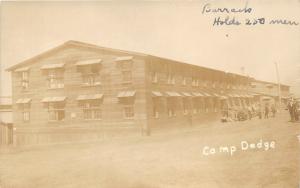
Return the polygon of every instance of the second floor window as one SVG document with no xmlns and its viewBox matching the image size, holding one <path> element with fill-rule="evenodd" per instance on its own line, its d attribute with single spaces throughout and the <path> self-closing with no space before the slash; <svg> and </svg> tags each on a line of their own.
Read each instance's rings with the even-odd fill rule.
<svg viewBox="0 0 300 188">
<path fill-rule="evenodd" d="M 192 86 L 196 86 L 194 87 L 199 86 L 199 80 L 197 78 L 193 78 L 192 82 Z"/>
<path fill-rule="evenodd" d="M 152 79 L 152 83 L 158 83 L 158 77 L 157 72 L 152 72 L 151 79 Z"/>
<path fill-rule="evenodd" d="M 188 78 L 184 77 L 182 79 L 182 85 L 185 86 L 187 85 L 187 79 Z"/>
<path fill-rule="evenodd" d="M 22 89 L 27 89 L 29 84 L 29 72 L 28 71 L 25 71 L 21 72 L 21 81 Z"/>
<path fill-rule="evenodd" d="M 98 74 L 94 73 L 89 73 L 91 74 L 83 74 L 82 77 L 83 81 L 83 85 L 88 86 L 92 86 L 101 85 L 100 78 Z"/>
<path fill-rule="evenodd" d="M 173 75 L 169 73 L 167 77 L 167 84 L 175 84 L 175 79 L 174 75 Z"/>
<path fill-rule="evenodd" d="M 131 82 L 132 82 L 132 71 L 122 71 L 122 81 L 126 83 Z"/>
<path fill-rule="evenodd" d="M 50 69 L 52 70 L 48 70 L 47 79 L 48 84 L 48 88 L 52 89 L 59 88 L 64 88 L 64 87 L 63 70 L 55 69 Z"/>
</svg>

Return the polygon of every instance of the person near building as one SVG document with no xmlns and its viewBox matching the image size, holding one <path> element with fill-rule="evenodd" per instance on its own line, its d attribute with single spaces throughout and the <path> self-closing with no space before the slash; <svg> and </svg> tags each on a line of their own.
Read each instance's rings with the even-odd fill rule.
<svg viewBox="0 0 300 188">
<path fill-rule="evenodd" d="M 296 100 L 294 100 L 293 107 L 292 106 L 294 113 L 293 111 L 294 115 L 294 119 L 295 121 L 299 121 L 299 102 Z"/>
<path fill-rule="evenodd" d="M 287 110 L 289 111 L 290 116 L 290 120 L 292 123 L 295 119 L 293 105 L 294 101 L 293 103 L 293 99 L 290 99 L 287 106 Z"/>
<path fill-rule="evenodd" d="M 252 118 L 252 108 L 253 107 L 249 106 L 247 108 L 248 115 L 248 119 L 251 120 Z"/>
<path fill-rule="evenodd" d="M 271 107 L 272 117 L 275 117 L 276 115 L 277 110 L 274 103 L 273 105 L 272 103 Z"/>
<path fill-rule="evenodd" d="M 259 119 L 262 119 L 262 110 L 261 105 L 259 102 L 257 105 L 257 111 Z"/>
<path fill-rule="evenodd" d="M 264 114 L 265 116 L 264 117 L 265 119 L 269 117 L 269 104 L 267 103 L 266 102 L 264 111 L 265 113 Z"/>
</svg>

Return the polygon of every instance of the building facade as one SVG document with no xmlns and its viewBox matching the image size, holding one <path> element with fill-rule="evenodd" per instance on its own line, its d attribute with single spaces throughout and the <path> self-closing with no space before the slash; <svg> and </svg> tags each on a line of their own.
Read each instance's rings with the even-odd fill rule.
<svg viewBox="0 0 300 188">
<path fill-rule="evenodd" d="M 261 103 L 273 103 L 277 105 L 279 105 L 279 98 L 281 98 L 281 102 L 282 104 L 286 104 L 291 95 L 290 94 L 290 86 L 284 84 L 280 84 L 280 86 L 276 83 L 268 82 L 259 80 L 255 80 L 253 79 L 251 83 L 251 88 L 250 90 L 258 96 Z M 280 88 L 280 93 L 279 91 Z"/>
<path fill-rule="evenodd" d="M 160 129 L 181 126 L 191 126 L 207 121 L 219 120 L 221 111 L 225 107 L 232 106 L 240 108 L 245 108 L 254 102 L 251 90 L 251 78 L 240 75 L 188 64 L 154 56 L 143 54 L 106 48 L 75 41 L 69 41 L 64 44 L 14 66 L 8 69 L 12 74 L 12 89 L 14 133 L 14 144 L 19 145 L 41 144 L 85 140 L 94 140 L 121 135 L 148 135 Z"/>
<path fill-rule="evenodd" d="M 12 145 L 13 141 L 13 134 L 12 115 L 12 101 L 10 96 L 0 96 L 0 147 L 3 146 Z"/>
</svg>

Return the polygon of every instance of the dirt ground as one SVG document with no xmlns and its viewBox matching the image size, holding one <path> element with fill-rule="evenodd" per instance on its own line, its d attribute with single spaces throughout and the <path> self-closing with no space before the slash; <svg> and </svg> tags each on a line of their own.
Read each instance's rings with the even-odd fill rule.
<svg viewBox="0 0 300 188">
<path fill-rule="evenodd" d="M 288 117 L 285 111 L 276 118 L 227 123 L 216 122 L 208 126 L 198 126 L 177 132 L 156 134 L 149 137 L 121 138 L 90 143 L 69 144 L 31 148 L 20 148 L 8 149 L 0 151 L 0 188 L 81 188 L 85 187 L 94 188 L 190 188 L 293 188 L 299 187 L 299 142 L 296 137 L 300 132 L 300 123 L 293 123 L 287 122 Z M 261 149 L 241 150 L 240 141 L 255 142 L 261 141 L 275 141 L 275 148 L 267 150 Z M 219 146 L 237 146 L 236 151 L 232 156 L 226 152 L 219 152 Z M 217 147 L 216 154 L 207 156 L 202 154 L 204 146 Z"/>
</svg>

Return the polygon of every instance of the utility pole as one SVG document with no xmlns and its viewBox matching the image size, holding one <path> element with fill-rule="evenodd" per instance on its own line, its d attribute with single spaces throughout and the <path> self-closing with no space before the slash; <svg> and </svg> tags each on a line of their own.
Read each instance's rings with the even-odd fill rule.
<svg viewBox="0 0 300 188">
<path fill-rule="evenodd" d="M 278 90 L 279 104 L 281 107 L 281 87 L 280 83 L 279 70 L 279 66 L 277 62 L 275 62 L 276 72 L 278 86 Z"/>
</svg>

